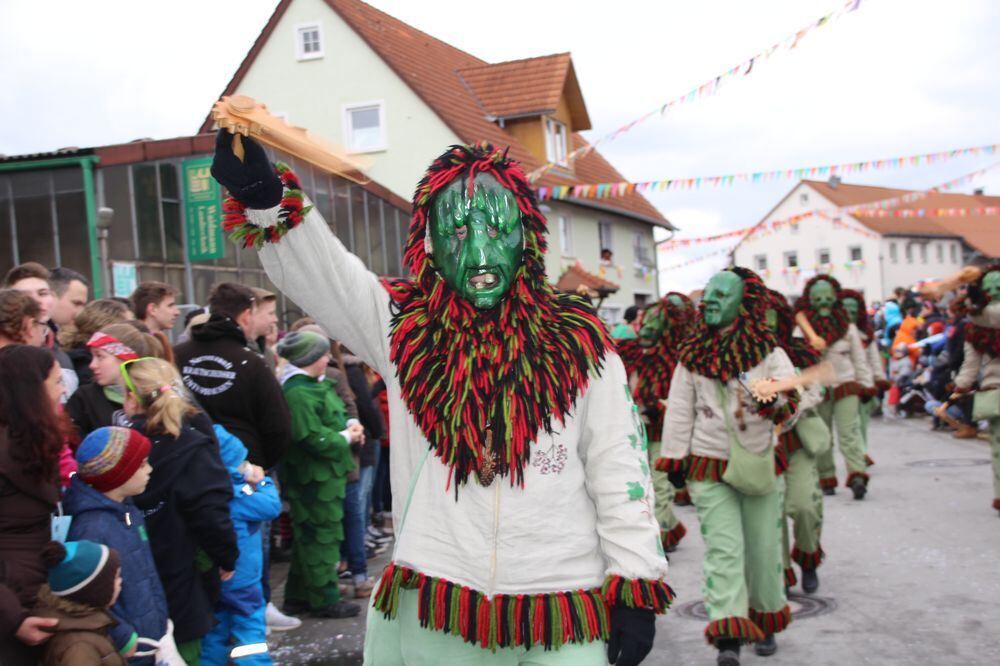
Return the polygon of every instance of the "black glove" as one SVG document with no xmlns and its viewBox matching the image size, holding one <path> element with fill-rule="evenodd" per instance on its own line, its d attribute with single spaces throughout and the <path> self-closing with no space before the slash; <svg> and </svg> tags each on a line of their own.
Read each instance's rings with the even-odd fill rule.
<svg viewBox="0 0 1000 666">
<path fill-rule="evenodd" d="M 608 643 L 608 661 L 616 666 L 638 666 L 652 649 L 655 635 L 655 613 L 648 609 L 636 609 L 621 605 L 615 605 L 610 608 L 610 635 Z"/>
<path fill-rule="evenodd" d="M 245 161 L 241 162 L 232 151 L 233 135 L 224 129 L 220 129 L 217 135 L 215 152 L 211 169 L 212 176 L 238 200 L 251 209 L 267 209 L 278 205 L 282 199 L 283 186 L 274 168 L 263 149 L 256 141 L 245 136 L 241 138 L 245 153 Z"/>
<path fill-rule="evenodd" d="M 666 473 L 670 483 L 677 489 L 683 488 L 686 484 L 686 477 L 687 475 L 685 470 L 673 470 Z"/>
</svg>

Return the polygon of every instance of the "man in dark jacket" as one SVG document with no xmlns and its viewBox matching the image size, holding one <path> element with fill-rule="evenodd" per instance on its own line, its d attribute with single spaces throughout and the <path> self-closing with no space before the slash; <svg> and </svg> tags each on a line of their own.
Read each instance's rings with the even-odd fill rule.
<svg viewBox="0 0 1000 666">
<path fill-rule="evenodd" d="M 290 441 L 290 418 L 280 386 L 265 362 L 248 344 L 248 334 L 252 333 L 255 299 L 251 289 L 235 283 L 220 283 L 214 287 L 208 302 L 210 318 L 206 323 L 193 327 L 190 340 L 175 347 L 175 357 L 185 385 L 212 419 L 240 439 L 247 448 L 249 461 L 266 469 L 272 469 L 285 453 Z"/>
</svg>

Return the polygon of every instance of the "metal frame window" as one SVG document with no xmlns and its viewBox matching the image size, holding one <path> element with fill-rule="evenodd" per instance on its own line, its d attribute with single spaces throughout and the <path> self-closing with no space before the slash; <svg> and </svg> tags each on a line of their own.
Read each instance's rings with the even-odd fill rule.
<svg viewBox="0 0 1000 666">
<path fill-rule="evenodd" d="M 354 153 L 366 153 L 387 150 L 387 142 L 384 103 L 380 101 L 371 101 L 347 105 L 343 106 L 343 123 L 346 148 Z"/>
<path fill-rule="evenodd" d="M 297 60 L 301 61 L 318 59 L 324 56 L 322 33 L 321 26 L 317 23 L 297 25 L 295 29 L 295 42 L 296 56 Z"/>
</svg>

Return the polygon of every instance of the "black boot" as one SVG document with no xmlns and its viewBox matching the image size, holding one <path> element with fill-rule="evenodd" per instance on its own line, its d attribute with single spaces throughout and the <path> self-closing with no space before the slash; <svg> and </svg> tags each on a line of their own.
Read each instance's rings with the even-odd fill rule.
<svg viewBox="0 0 1000 666">
<path fill-rule="evenodd" d="M 755 643 L 754 647 L 755 653 L 759 656 L 769 656 L 774 654 L 777 650 L 777 646 L 774 634 L 767 634 L 764 640 Z"/>
<path fill-rule="evenodd" d="M 836 494 L 836 489 L 832 487 L 825 487 L 821 490 L 823 490 L 823 494 L 828 496 L 832 496 Z"/>
<path fill-rule="evenodd" d="M 337 619 L 357 616 L 361 612 L 361 607 L 357 604 L 341 600 L 334 604 L 310 611 L 313 617 L 324 618 L 335 618 Z"/>
<path fill-rule="evenodd" d="M 801 582 L 803 591 L 808 594 L 813 594 L 818 590 L 819 584 L 818 576 L 815 568 L 808 568 L 802 567 L 801 571 L 802 575 L 802 580 Z"/>
<path fill-rule="evenodd" d="M 866 482 L 861 476 L 853 478 L 850 485 L 855 500 L 863 500 L 866 494 Z"/>
<path fill-rule="evenodd" d="M 740 644 L 738 640 L 728 638 L 726 639 L 720 639 L 716 641 L 716 646 L 718 650 L 717 666 L 740 666 L 739 656 L 740 654 Z"/>
</svg>

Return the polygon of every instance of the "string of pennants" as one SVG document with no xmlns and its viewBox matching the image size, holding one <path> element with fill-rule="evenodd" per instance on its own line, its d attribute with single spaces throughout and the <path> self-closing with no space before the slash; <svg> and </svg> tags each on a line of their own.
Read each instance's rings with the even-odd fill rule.
<svg viewBox="0 0 1000 666">
<path fill-rule="evenodd" d="M 990 206 L 992 207 L 970 207 L 948 208 L 913 209 L 880 210 L 860 211 L 854 214 L 869 218 L 909 218 L 991 216 L 1000 215 L 1000 207 Z"/>
<path fill-rule="evenodd" d="M 648 112 L 591 143 L 571 151 L 567 156 L 567 163 L 591 153 L 599 144 L 611 141 L 628 132 L 651 118 L 664 115 L 674 107 L 692 102 L 716 94 L 721 86 L 736 78 L 748 76 L 762 62 L 767 60 L 780 51 L 795 49 L 802 40 L 817 29 L 831 24 L 859 8 L 862 0 L 847 0 L 838 10 L 831 12 L 808 24 L 793 33 L 681 95 Z M 559 165 L 549 162 L 528 174 L 529 181 L 533 182 Z"/>
<path fill-rule="evenodd" d="M 874 170 L 893 169 L 937 164 L 960 157 L 996 154 L 1000 144 L 989 144 L 978 146 L 933 152 L 901 157 L 807 167 L 736 173 L 732 174 L 632 182 L 627 181 L 545 187 L 537 187 L 536 192 L 539 200 L 556 200 L 568 198 L 604 199 L 620 197 L 637 192 L 647 192 L 681 190 L 697 190 L 707 187 L 730 187 L 736 184 L 761 184 L 785 180 L 799 180 L 807 178 L 826 178 L 837 175 L 859 174 Z"/>
</svg>

